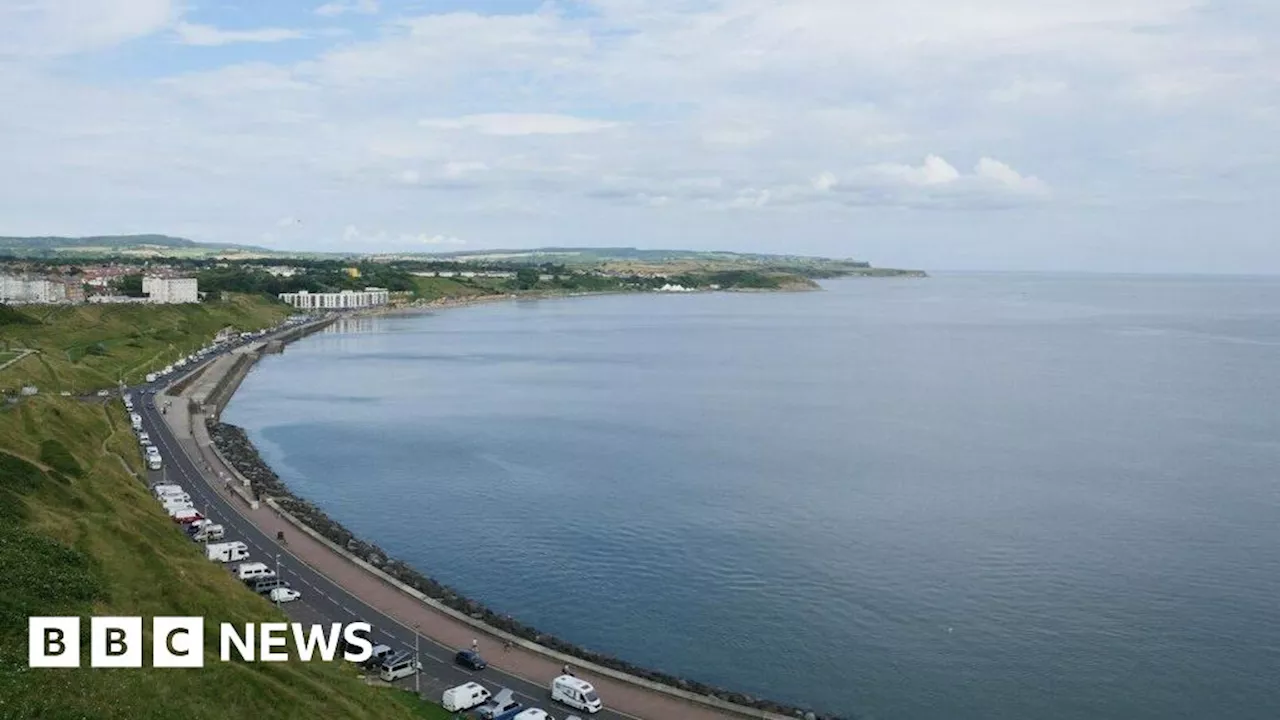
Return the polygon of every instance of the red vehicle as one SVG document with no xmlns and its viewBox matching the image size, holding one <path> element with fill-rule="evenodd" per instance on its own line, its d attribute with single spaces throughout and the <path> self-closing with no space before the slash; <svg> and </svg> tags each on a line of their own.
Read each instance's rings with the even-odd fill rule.
<svg viewBox="0 0 1280 720">
<path fill-rule="evenodd" d="M 182 510 L 173 514 L 172 519 L 177 523 L 188 525 L 193 522 L 204 519 L 204 516 L 195 510 Z"/>
</svg>

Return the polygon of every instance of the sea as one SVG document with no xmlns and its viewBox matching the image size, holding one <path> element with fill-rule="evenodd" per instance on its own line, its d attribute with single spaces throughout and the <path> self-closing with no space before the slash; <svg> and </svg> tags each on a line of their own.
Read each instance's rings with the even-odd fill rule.
<svg viewBox="0 0 1280 720">
<path fill-rule="evenodd" d="M 261 360 L 223 416 L 243 427 L 287 484 L 358 534 L 471 598 L 583 647 L 726 688 L 857 718 L 1065 720 L 1280 717 L 1280 278 L 945 273 L 925 279 L 830 279 L 819 292 L 619 295 L 503 302 L 424 314 L 348 319 Z"/>
</svg>

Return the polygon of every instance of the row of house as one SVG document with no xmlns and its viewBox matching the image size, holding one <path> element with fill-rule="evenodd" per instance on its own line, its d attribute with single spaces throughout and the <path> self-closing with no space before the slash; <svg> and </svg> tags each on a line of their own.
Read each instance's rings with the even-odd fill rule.
<svg viewBox="0 0 1280 720">
<path fill-rule="evenodd" d="M 362 291 L 344 290 L 337 292 L 312 293 L 304 290 L 292 293 L 282 293 L 278 296 L 280 300 L 300 310 L 351 309 L 359 309 L 384 305 L 389 302 L 390 294 L 388 290 L 383 288 L 367 287 Z"/>
<path fill-rule="evenodd" d="M 0 303 L 25 304 L 56 304 L 79 303 L 85 301 L 85 293 L 83 285 L 77 279 L 71 278 L 30 276 L 26 275 L 0 274 Z"/>
<path fill-rule="evenodd" d="M 105 291 L 109 283 L 102 282 L 100 276 L 89 278 L 78 276 L 45 276 L 26 274 L 0 273 L 0 303 L 15 304 L 77 304 L 86 302 L 97 303 L 134 303 L 138 302 L 161 304 L 192 303 L 200 302 L 196 278 L 177 278 L 154 276 L 144 276 L 143 281 L 143 292 L 145 296 L 141 298 L 113 295 Z"/>
</svg>

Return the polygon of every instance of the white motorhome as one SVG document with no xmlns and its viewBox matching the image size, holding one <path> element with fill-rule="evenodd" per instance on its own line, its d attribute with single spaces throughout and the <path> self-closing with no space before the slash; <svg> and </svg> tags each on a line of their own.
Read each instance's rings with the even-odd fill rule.
<svg viewBox="0 0 1280 720">
<path fill-rule="evenodd" d="M 537 708 L 531 708 L 522 711 L 515 715 L 511 720 L 556 720 L 545 711 Z"/>
<path fill-rule="evenodd" d="M 206 553 L 209 560 L 224 563 L 247 559 L 249 555 L 247 545 L 241 541 L 228 542 L 211 544 L 206 547 Z"/>
<path fill-rule="evenodd" d="M 185 491 L 183 487 L 179 485 L 170 483 L 165 483 L 161 484 L 158 484 L 152 487 L 153 494 L 158 498 L 165 495 L 176 494 L 185 494 Z"/>
<path fill-rule="evenodd" d="M 132 428 L 136 431 L 141 431 L 142 424 L 142 420 L 141 416 L 133 412 L 130 417 Z"/>
<path fill-rule="evenodd" d="M 491 692 L 477 682 L 469 682 L 459 686 L 447 689 L 443 692 L 442 703 L 444 709 L 451 712 L 464 711 L 479 706 L 492 697 Z"/>
<path fill-rule="evenodd" d="M 160 470 L 163 465 L 161 457 L 157 454 L 152 454 L 148 456 L 148 467 L 152 470 Z"/>
<path fill-rule="evenodd" d="M 164 505 L 186 503 L 190 503 L 191 499 L 190 495 L 184 492 L 170 492 L 158 496 L 157 499 Z"/>
<path fill-rule="evenodd" d="M 204 516 L 196 510 L 190 508 L 170 512 L 170 516 L 175 522 L 184 524 L 203 519 Z"/>
<path fill-rule="evenodd" d="M 579 678 L 569 675 L 561 675 L 553 680 L 551 684 L 551 696 L 553 700 L 589 713 L 599 712 L 602 708 L 602 702 L 591 684 Z"/>
<path fill-rule="evenodd" d="M 225 531 L 222 525 L 210 523 L 201 526 L 193 535 L 192 539 L 198 542 L 216 541 L 225 538 Z"/>
</svg>

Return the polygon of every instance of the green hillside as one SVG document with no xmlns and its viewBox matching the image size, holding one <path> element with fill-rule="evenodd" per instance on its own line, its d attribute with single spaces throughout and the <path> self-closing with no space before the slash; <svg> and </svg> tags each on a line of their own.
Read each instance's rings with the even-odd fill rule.
<svg viewBox="0 0 1280 720">
<path fill-rule="evenodd" d="M 267 602 L 243 587 L 221 567 L 206 561 L 152 500 L 133 474 L 142 472 L 136 443 L 119 407 L 44 396 L 0 409 L 0 575 L 5 581 L 0 597 L 0 718 L 169 718 L 178 715 L 189 720 L 235 717 L 270 718 L 445 718 L 449 715 L 400 691 L 369 687 L 345 663 L 219 663 L 216 623 L 280 621 L 284 618 Z M 134 616 L 197 615 L 206 617 L 205 667 L 199 670 L 27 669 L 26 618 L 33 615 L 116 615 Z"/>
<path fill-rule="evenodd" d="M 278 322 L 291 312 L 287 306 L 259 296 L 231 296 L 229 300 L 186 305 L 91 305 L 69 306 L 37 305 L 0 309 L 0 353 L 26 348 L 38 350 L 0 371 L 0 391 L 10 391 L 33 384 L 43 392 L 69 391 L 76 395 L 115 385 L 122 376 L 128 382 L 137 381 L 149 370 L 164 365 L 207 344 L 219 330 L 230 325 L 240 330 L 258 329 Z"/>
</svg>

